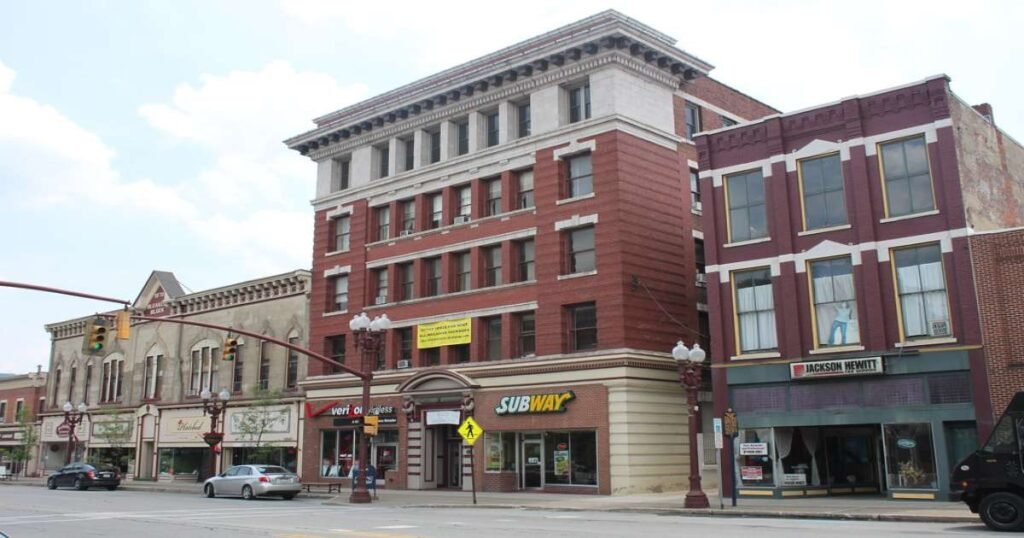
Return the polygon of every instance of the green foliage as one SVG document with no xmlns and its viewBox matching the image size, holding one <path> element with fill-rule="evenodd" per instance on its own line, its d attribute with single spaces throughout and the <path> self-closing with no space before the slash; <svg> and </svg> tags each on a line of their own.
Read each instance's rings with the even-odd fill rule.
<svg viewBox="0 0 1024 538">
<path fill-rule="evenodd" d="M 108 415 L 106 420 L 98 421 L 94 427 L 94 434 L 97 439 L 109 444 L 110 449 L 96 449 L 99 460 L 94 463 L 107 464 L 126 470 L 130 461 L 132 451 L 129 447 L 132 437 L 132 431 L 134 419 L 134 413 L 122 410 L 115 410 Z"/>
<path fill-rule="evenodd" d="M 17 462 L 19 467 L 23 468 L 31 459 L 39 439 L 39 433 L 34 423 L 27 420 L 28 416 L 28 411 L 27 406 L 24 406 L 16 416 L 16 421 L 18 425 L 23 431 L 23 435 L 18 444 L 10 450 L 10 456 L 13 461 Z"/>
<path fill-rule="evenodd" d="M 250 456 L 254 463 L 263 463 L 274 454 L 276 448 L 264 445 L 263 436 L 273 429 L 274 424 L 287 419 L 288 410 L 282 407 L 281 394 L 279 390 L 270 390 L 263 388 L 256 387 L 252 390 L 256 399 L 235 416 L 238 422 L 232 425 L 241 434 L 241 438 L 250 445 Z"/>
</svg>

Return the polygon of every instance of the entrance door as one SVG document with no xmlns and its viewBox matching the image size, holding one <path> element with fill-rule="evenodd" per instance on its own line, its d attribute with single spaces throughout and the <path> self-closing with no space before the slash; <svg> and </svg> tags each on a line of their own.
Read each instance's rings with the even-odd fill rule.
<svg viewBox="0 0 1024 538">
<path fill-rule="evenodd" d="M 952 422 L 945 424 L 947 444 L 948 468 L 951 472 L 959 462 L 972 453 L 978 448 L 978 443 L 975 422 Z"/>
<path fill-rule="evenodd" d="M 446 485 L 450 488 L 461 488 L 462 469 L 461 460 L 462 444 L 461 439 L 448 439 L 446 445 Z"/>
<path fill-rule="evenodd" d="M 538 440 L 524 440 L 522 446 L 522 471 L 521 475 L 522 483 L 521 485 L 522 489 L 543 488 L 543 471 L 542 442 Z"/>
<path fill-rule="evenodd" d="M 877 427 L 863 426 L 830 428 L 825 430 L 825 446 L 827 461 L 827 478 L 832 494 L 867 493 L 876 493 L 880 491 L 878 472 L 878 444 L 879 432 Z"/>
</svg>

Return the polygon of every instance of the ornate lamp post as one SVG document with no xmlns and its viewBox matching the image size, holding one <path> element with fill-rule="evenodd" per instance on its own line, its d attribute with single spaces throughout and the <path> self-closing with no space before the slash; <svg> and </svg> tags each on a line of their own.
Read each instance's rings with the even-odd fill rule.
<svg viewBox="0 0 1024 538">
<path fill-rule="evenodd" d="M 370 393 L 373 374 L 373 361 L 383 346 L 386 331 L 390 328 L 391 322 L 385 313 L 371 320 L 364 312 L 352 317 L 349 326 L 353 333 L 357 350 L 361 351 L 361 369 L 363 373 L 362 386 L 362 413 L 364 418 L 370 409 Z M 359 438 L 359 471 L 356 477 L 356 484 L 349 498 L 350 503 L 372 503 L 366 482 L 367 472 L 369 466 L 368 443 L 367 437 L 364 432 Z"/>
<path fill-rule="evenodd" d="M 210 431 L 203 434 L 203 439 L 211 449 L 211 459 L 209 471 L 209 475 L 214 476 L 216 469 L 216 461 L 217 447 L 224 438 L 224 433 L 218 430 L 218 423 L 225 410 L 230 397 L 230 393 L 226 388 L 221 390 L 218 395 L 213 395 L 209 389 L 203 389 L 200 395 L 203 403 L 203 413 L 211 417 L 211 424 Z"/>
<path fill-rule="evenodd" d="M 84 402 L 79 404 L 76 409 L 69 400 L 63 405 L 64 417 L 63 425 L 67 425 L 68 437 L 66 459 L 65 463 L 70 464 L 75 446 L 75 430 L 83 421 L 88 414 L 88 408 Z"/>
<path fill-rule="evenodd" d="M 680 381 L 687 392 L 688 416 L 688 428 L 690 448 L 690 475 L 689 479 L 690 488 L 686 495 L 684 503 L 684 508 L 709 508 L 709 502 L 706 493 L 702 492 L 698 453 L 699 448 L 697 438 L 697 413 L 698 407 L 697 394 L 701 384 L 702 376 L 701 365 L 707 356 L 702 348 L 696 342 L 690 350 L 680 340 L 671 352 L 677 363 L 680 375 Z"/>
</svg>

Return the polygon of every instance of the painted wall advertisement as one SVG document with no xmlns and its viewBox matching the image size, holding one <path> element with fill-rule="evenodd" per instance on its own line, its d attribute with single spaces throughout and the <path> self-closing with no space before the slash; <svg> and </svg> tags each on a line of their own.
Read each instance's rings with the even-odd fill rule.
<svg viewBox="0 0 1024 538">
<path fill-rule="evenodd" d="M 427 349 L 450 345 L 459 345 L 471 343 L 471 318 L 460 318 L 462 319 L 449 320 L 417 325 L 417 349 Z"/>
</svg>

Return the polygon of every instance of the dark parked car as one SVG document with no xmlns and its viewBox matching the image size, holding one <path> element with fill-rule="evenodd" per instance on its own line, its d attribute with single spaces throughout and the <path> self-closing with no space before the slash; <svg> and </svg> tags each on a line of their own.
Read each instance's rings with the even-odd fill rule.
<svg viewBox="0 0 1024 538">
<path fill-rule="evenodd" d="M 121 478 L 119 471 L 113 467 L 105 467 L 101 468 L 87 463 L 71 463 L 58 470 L 49 476 L 47 483 L 48 489 L 55 489 L 59 487 L 73 487 L 79 490 L 85 490 L 91 487 L 105 487 L 109 490 L 116 490 L 120 484 Z"/>
</svg>

